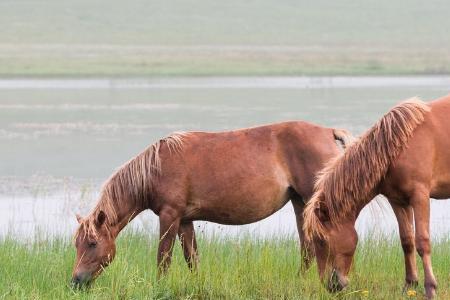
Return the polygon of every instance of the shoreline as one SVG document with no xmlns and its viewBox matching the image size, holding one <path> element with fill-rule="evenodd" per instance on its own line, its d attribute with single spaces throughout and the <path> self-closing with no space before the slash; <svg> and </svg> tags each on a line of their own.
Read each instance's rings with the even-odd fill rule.
<svg viewBox="0 0 450 300">
<path fill-rule="evenodd" d="M 0 90 L 29 89 L 317 89 L 336 88 L 413 87 L 441 87 L 446 88 L 450 87 L 450 75 L 413 75 L 409 76 L 191 76 L 169 77 L 130 77 L 126 78 L 104 77 L 46 78 L 14 78 L 0 78 Z"/>
</svg>

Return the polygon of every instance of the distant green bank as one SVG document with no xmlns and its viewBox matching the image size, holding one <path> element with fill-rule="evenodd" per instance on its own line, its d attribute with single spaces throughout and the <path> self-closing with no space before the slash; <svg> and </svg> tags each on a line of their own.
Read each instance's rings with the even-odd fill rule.
<svg viewBox="0 0 450 300">
<path fill-rule="evenodd" d="M 299 273 L 300 260 L 297 240 L 293 237 L 274 237 L 266 239 L 209 237 L 200 239 L 201 266 L 196 273 L 189 273 L 178 244 L 176 246 L 173 264 L 167 276 L 159 282 L 156 279 L 156 237 L 150 237 L 145 233 L 127 233 L 118 238 L 118 254 L 115 260 L 88 291 L 73 291 L 69 285 L 74 256 L 74 250 L 69 240 L 63 239 L 46 240 L 38 239 L 28 243 L 18 242 L 11 238 L 3 238 L 0 242 L 0 299 L 337 299 L 400 299 L 423 298 L 423 285 L 408 293 L 402 293 L 402 288 L 404 275 L 402 251 L 397 238 L 369 238 L 359 244 L 349 287 L 338 295 L 328 294 L 320 284 L 315 266 L 303 275 Z M 433 248 L 433 265 L 439 284 L 438 295 L 440 299 L 450 299 L 450 259 L 448 255 L 450 247 L 450 240 L 435 241 Z"/>
<path fill-rule="evenodd" d="M 40 1 L 0 1 L 0 77 L 43 76 L 197 76 L 220 75 L 348 75 L 450 74 L 450 17 L 450 7 L 446 0 L 429 2 L 419 0 L 395 1 L 384 0 L 368 2 L 354 0 L 344 1 L 308 0 L 214 1 L 201 0 L 147 1 L 139 0 L 121 1 L 117 0 L 77 1 L 44 0 Z"/>
<path fill-rule="evenodd" d="M 14 45 L 0 45 L 0 77 L 106 77 L 189 76 L 271 76 L 332 75 L 425 75 L 450 74 L 450 52 L 439 49 L 380 49 L 374 50 L 369 47 L 354 48 L 336 47 L 316 47 L 310 48 L 279 46 L 253 46 L 249 47 L 223 46 L 176 46 L 102 45 L 30 45 L 26 47 Z"/>
</svg>

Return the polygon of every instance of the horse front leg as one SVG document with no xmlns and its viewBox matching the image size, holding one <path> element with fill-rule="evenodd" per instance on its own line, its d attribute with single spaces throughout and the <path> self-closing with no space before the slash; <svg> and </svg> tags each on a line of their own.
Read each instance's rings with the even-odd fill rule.
<svg viewBox="0 0 450 300">
<path fill-rule="evenodd" d="M 426 293 L 426 297 L 429 299 L 434 298 L 435 294 L 436 294 L 437 282 L 433 273 L 431 258 L 431 251 L 430 226 L 429 224 L 430 220 L 430 207 L 429 192 L 416 193 L 412 198 L 410 202 L 413 207 L 414 212 L 415 226 L 416 233 L 415 234 L 415 240 L 418 254 L 422 259 L 425 277 L 424 280 Z"/>
<path fill-rule="evenodd" d="M 414 232 L 413 215 L 413 211 L 411 206 L 404 207 L 391 203 L 394 213 L 397 219 L 401 243 L 404 254 L 405 266 L 405 282 L 404 291 L 412 287 L 416 287 L 418 283 L 418 278 L 416 262 L 415 253 Z"/>
<path fill-rule="evenodd" d="M 312 260 L 314 256 L 314 253 L 312 245 L 306 238 L 303 228 L 304 219 L 303 214 L 304 209 L 305 205 L 301 199 L 291 201 L 293 205 L 294 211 L 296 216 L 296 220 L 297 226 L 300 242 L 300 251 L 301 255 L 302 263 L 300 267 L 301 273 L 309 269 Z"/>
<path fill-rule="evenodd" d="M 158 278 L 165 273 L 170 265 L 172 252 L 177 233 L 179 228 L 180 220 L 178 211 L 172 208 L 165 208 L 161 210 L 159 215 L 160 227 L 160 236 L 157 260 L 158 266 Z"/>
<path fill-rule="evenodd" d="M 178 233 L 182 245 L 184 256 L 189 268 L 191 271 L 196 269 L 198 264 L 198 254 L 197 245 L 194 228 L 193 221 L 187 222 L 181 222 Z"/>
</svg>

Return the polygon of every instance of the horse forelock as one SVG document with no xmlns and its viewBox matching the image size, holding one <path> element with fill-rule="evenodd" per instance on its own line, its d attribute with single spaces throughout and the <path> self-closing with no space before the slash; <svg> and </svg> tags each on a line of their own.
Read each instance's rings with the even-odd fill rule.
<svg viewBox="0 0 450 300">
<path fill-rule="evenodd" d="M 357 141 L 350 145 L 344 153 L 332 159 L 318 175 L 315 185 L 315 192 L 305 208 L 305 221 L 304 229 L 309 238 L 316 236 L 326 239 L 326 232 L 322 223 L 316 214 L 316 209 L 322 207 L 326 208 L 332 226 L 339 226 L 344 219 L 355 213 L 358 208 L 363 206 L 370 201 L 376 187 L 385 175 L 392 161 L 400 154 L 416 127 L 424 121 L 426 113 L 430 111 L 430 107 L 418 98 L 412 98 L 397 105 L 386 114 Z"/>
<path fill-rule="evenodd" d="M 153 187 L 152 178 L 161 174 L 161 169 L 160 148 L 163 142 L 166 144 L 171 154 L 177 153 L 182 150 L 184 139 L 189 133 L 183 132 L 175 132 L 169 136 L 151 145 L 142 152 L 118 168 L 103 185 L 98 203 L 89 215 L 83 219 L 75 235 L 75 239 L 84 228 L 84 233 L 95 237 L 98 237 L 98 230 L 95 224 L 97 216 L 100 211 L 104 212 L 106 216 L 106 223 L 108 231 L 111 224 L 116 224 L 118 221 L 118 212 L 124 200 L 131 202 L 131 206 L 138 208 L 142 207 L 151 199 Z"/>
</svg>

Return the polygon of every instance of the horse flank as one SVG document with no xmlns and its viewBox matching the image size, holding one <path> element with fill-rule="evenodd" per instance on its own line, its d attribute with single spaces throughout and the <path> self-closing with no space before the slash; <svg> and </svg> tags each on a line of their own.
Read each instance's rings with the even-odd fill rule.
<svg viewBox="0 0 450 300">
<path fill-rule="evenodd" d="M 81 224 L 85 229 L 85 233 L 93 236 L 97 236 L 97 232 L 95 224 L 96 217 L 101 210 L 107 215 L 107 227 L 118 222 L 118 216 L 116 210 L 123 201 L 131 202 L 131 205 L 137 208 L 142 207 L 148 202 L 152 194 L 152 177 L 160 175 L 161 171 L 160 147 L 162 143 L 166 144 L 171 154 L 181 151 L 184 140 L 184 138 L 189 134 L 185 132 L 176 132 L 151 145 L 142 152 L 118 168 L 103 185 L 100 195 L 100 199 L 97 204 L 88 217 L 84 218 Z M 75 236 L 77 236 L 82 226 L 80 226 Z"/>
<path fill-rule="evenodd" d="M 305 209 L 305 217 L 304 230 L 309 239 L 315 236 L 326 238 L 324 227 L 315 212 L 316 208 L 324 207 L 327 209 L 330 221 L 333 226 L 339 226 L 340 222 L 351 214 L 359 207 L 368 203 L 373 195 L 374 190 L 385 175 L 390 165 L 400 153 L 412 135 L 415 128 L 424 121 L 426 113 L 430 111 L 430 107 L 418 98 L 412 98 L 396 106 L 386 114 L 357 141 L 352 144 L 343 154 L 330 161 L 327 165 L 318 175 L 315 187 L 315 192 Z"/>
</svg>

